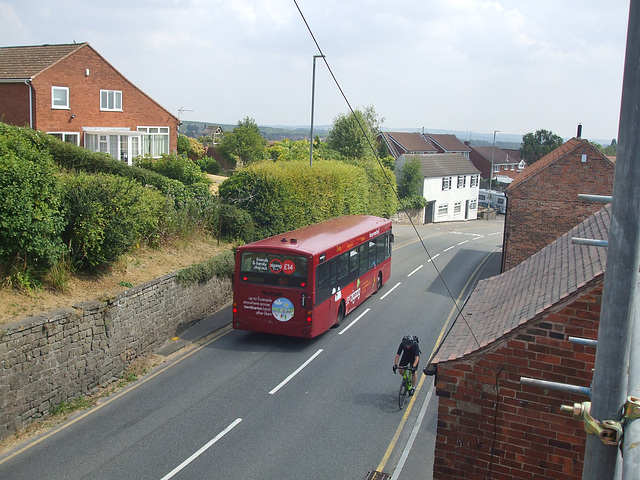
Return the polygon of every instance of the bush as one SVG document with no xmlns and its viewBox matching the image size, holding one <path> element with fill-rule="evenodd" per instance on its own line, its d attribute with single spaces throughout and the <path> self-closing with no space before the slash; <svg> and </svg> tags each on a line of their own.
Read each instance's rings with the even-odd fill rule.
<svg viewBox="0 0 640 480">
<path fill-rule="evenodd" d="M 398 209 L 393 191 L 379 169 L 371 165 L 348 164 L 340 161 L 317 160 L 311 167 L 304 161 L 262 162 L 250 165 L 222 183 L 219 189 L 220 197 L 228 203 L 250 212 L 254 219 L 257 237 L 262 238 L 338 216 L 352 214 L 367 214 L 389 217 Z M 394 173 L 388 172 L 391 181 L 395 181 Z"/>
<path fill-rule="evenodd" d="M 220 217 L 221 223 L 219 227 L 221 230 L 221 235 L 225 240 L 232 241 L 240 240 L 244 242 L 249 242 L 255 239 L 255 225 L 252 216 L 244 210 L 230 205 L 220 204 Z"/>
<path fill-rule="evenodd" d="M 181 155 L 177 155 L 175 152 L 168 155 L 163 155 L 158 159 L 147 157 L 139 157 L 134 162 L 135 165 L 160 174 L 172 179 L 177 180 L 186 185 L 191 185 L 197 183 L 211 183 L 198 166 L 191 160 Z"/>
<path fill-rule="evenodd" d="M 181 270 L 177 273 L 177 282 L 185 286 L 198 282 L 206 282 L 215 277 L 233 279 L 235 263 L 233 251 L 226 251 L 211 259 L 189 267 L 185 269 Z"/>
<path fill-rule="evenodd" d="M 67 225 L 63 235 L 64 242 L 69 245 L 74 265 L 92 269 L 115 260 L 133 246 L 144 241 L 153 244 L 158 231 L 160 217 L 165 199 L 156 191 L 144 188 L 130 179 L 104 174 L 90 175 L 82 173 L 76 175 L 68 175 L 63 181 L 65 201 L 67 205 L 66 217 Z"/>
<path fill-rule="evenodd" d="M 217 175 L 221 172 L 221 168 L 217 161 L 212 157 L 203 157 L 196 162 L 200 169 L 205 172 L 213 175 Z"/>
<path fill-rule="evenodd" d="M 9 284 L 30 289 L 38 286 L 41 278 L 48 270 L 60 260 L 65 250 L 60 235 L 64 227 L 64 219 L 62 211 L 62 193 L 60 187 L 60 173 L 48 154 L 21 135 L 20 130 L 3 128 L 0 132 L 0 219 L 0 262 L 5 275 L 9 276 Z"/>
<path fill-rule="evenodd" d="M 50 151 L 53 161 L 61 167 L 70 171 L 76 171 L 92 173 L 106 173 L 136 180 L 142 186 L 153 186 L 165 195 L 179 201 L 191 196 L 185 185 L 179 181 L 149 170 L 129 165 L 106 154 L 93 152 L 84 148 L 61 141 L 49 135 L 43 134 L 46 138 L 40 138 L 39 133 L 32 130 L 26 130 L 26 134 L 36 142 L 44 145 Z"/>
</svg>

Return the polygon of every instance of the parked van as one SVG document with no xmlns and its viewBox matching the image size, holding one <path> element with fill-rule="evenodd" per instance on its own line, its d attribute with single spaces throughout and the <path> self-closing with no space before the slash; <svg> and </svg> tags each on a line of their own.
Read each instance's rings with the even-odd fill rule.
<svg viewBox="0 0 640 480">
<path fill-rule="evenodd" d="M 503 214 L 506 213 L 507 203 L 507 198 L 504 192 L 483 189 L 479 189 L 478 201 L 478 205 L 482 207 L 490 207 L 494 209 L 499 213 Z"/>
</svg>

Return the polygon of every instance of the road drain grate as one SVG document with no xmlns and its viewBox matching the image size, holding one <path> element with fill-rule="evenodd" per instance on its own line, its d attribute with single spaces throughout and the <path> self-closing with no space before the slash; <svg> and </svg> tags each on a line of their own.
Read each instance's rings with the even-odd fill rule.
<svg viewBox="0 0 640 480">
<path fill-rule="evenodd" d="M 382 472 L 374 471 L 369 471 L 366 476 L 364 480 L 390 480 L 391 476 L 391 475 Z"/>
</svg>

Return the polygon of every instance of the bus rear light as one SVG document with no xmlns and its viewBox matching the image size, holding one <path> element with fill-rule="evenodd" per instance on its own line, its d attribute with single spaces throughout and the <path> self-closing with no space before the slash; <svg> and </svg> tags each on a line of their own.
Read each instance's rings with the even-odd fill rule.
<svg viewBox="0 0 640 480">
<path fill-rule="evenodd" d="M 306 285 L 306 283 L 305 282 L 301 282 L 300 286 L 303 287 L 307 286 Z"/>
<path fill-rule="evenodd" d="M 248 277 L 244 276 L 242 277 L 243 281 L 247 281 L 248 279 Z"/>
<path fill-rule="evenodd" d="M 237 309 L 235 306 L 232 311 L 234 315 L 235 314 L 236 314 L 238 310 Z"/>
<path fill-rule="evenodd" d="M 312 312 L 308 312 L 307 319 L 306 317 L 307 324 L 311 324 L 312 322 Z"/>
</svg>

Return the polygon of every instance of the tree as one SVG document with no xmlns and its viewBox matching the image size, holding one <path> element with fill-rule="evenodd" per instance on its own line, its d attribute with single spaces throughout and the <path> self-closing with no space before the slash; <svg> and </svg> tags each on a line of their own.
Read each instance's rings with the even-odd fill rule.
<svg viewBox="0 0 640 480">
<path fill-rule="evenodd" d="M 239 161 L 244 164 L 248 164 L 265 159 L 265 154 L 266 141 L 262 136 L 255 120 L 247 116 L 244 120 L 238 122 L 238 124 L 232 131 L 225 134 L 218 148 L 219 152 L 226 158 L 231 161 Z"/>
<path fill-rule="evenodd" d="M 418 208 L 426 206 L 427 202 L 422 195 L 422 189 L 424 181 L 424 177 L 421 171 L 421 163 L 417 157 L 413 157 L 402 165 L 398 183 L 398 195 L 406 208 Z"/>
<path fill-rule="evenodd" d="M 564 142 L 561 137 L 543 129 L 544 130 L 538 130 L 534 133 L 528 133 L 523 136 L 523 143 L 520 152 L 521 158 L 524 159 L 527 164 L 530 165 L 557 148 Z"/>
<path fill-rule="evenodd" d="M 603 149 L 603 153 L 606 155 L 611 156 L 616 156 L 617 154 L 617 142 L 615 138 L 611 140 L 611 144 Z"/>
<path fill-rule="evenodd" d="M 400 198 L 405 198 L 421 194 L 421 188 L 424 182 L 424 178 L 421 172 L 421 164 L 418 158 L 414 157 L 412 159 L 407 161 L 402 165 L 400 178 L 398 184 L 398 194 Z"/>
<path fill-rule="evenodd" d="M 177 150 L 178 154 L 184 155 L 194 160 L 199 159 L 203 157 L 205 152 L 204 147 L 201 142 L 193 138 L 188 137 L 184 135 L 179 135 L 177 143 Z"/>
<path fill-rule="evenodd" d="M 375 140 L 383 119 L 379 119 L 372 105 L 362 110 L 357 109 L 348 115 L 340 114 L 334 119 L 334 124 L 327 137 L 327 143 L 330 148 L 338 152 L 345 157 L 353 159 L 361 159 L 373 156 L 374 152 L 371 147 L 376 145 Z"/>
</svg>

